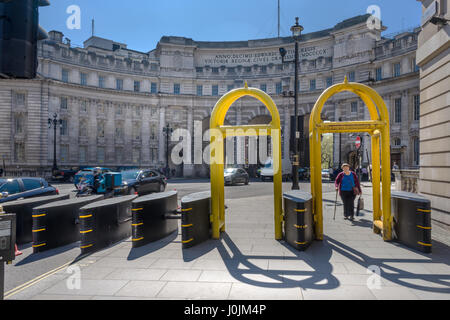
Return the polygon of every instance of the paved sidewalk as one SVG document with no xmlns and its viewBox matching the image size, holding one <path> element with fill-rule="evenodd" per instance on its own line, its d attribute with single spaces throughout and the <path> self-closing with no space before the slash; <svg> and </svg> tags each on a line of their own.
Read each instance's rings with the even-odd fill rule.
<svg viewBox="0 0 450 320">
<path fill-rule="evenodd" d="M 75 264 L 81 271 L 81 289 L 70 289 L 73 269 L 64 268 L 53 274 L 13 295 L 9 299 L 218 299 L 264 300 L 269 299 L 297 300 L 310 299 L 450 299 L 450 248 L 442 242 L 433 241 L 433 254 L 424 254 L 394 242 L 384 242 L 379 235 L 373 234 L 371 226 L 371 191 L 364 189 L 366 210 L 352 222 L 342 219 L 342 208 L 339 199 L 335 221 L 333 215 L 335 192 L 324 193 L 324 241 L 316 241 L 304 252 L 297 251 L 284 242 L 274 240 L 273 198 L 269 196 L 227 200 L 226 231 L 219 240 L 212 240 L 187 250 L 181 250 L 181 235 L 175 233 L 164 239 L 137 249 L 132 249 L 130 239 L 84 258 Z M 380 271 L 380 282 L 367 268 Z"/>
</svg>

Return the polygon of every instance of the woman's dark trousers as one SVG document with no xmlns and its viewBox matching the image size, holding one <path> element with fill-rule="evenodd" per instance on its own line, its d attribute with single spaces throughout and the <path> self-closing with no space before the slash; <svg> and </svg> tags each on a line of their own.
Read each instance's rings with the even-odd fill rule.
<svg viewBox="0 0 450 320">
<path fill-rule="evenodd" d="M 344 207 L 344 216 L 347 217 L 353 217 L 354 215 L 354 201 L 356 197 L 353 191 L 342 191 L 341 189 L 341 197 Z"/>
</svg>

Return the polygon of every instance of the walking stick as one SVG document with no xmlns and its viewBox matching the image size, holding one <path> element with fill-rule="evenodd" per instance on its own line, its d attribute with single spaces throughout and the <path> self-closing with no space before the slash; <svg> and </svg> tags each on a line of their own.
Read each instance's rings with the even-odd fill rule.
<svg viewBox="0 0 450 320">
<path fill-rule="evenodd" d="M 336 189 L 336 197 L 335 201 L 334 214 L 333 220 L 335 220 L 336 211 L 337 201 L 338 189 Z"/>
</svg>

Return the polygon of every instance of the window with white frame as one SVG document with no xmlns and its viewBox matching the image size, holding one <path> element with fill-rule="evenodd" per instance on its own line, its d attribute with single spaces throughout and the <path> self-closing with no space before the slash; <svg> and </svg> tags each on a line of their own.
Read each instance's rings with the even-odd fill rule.
<svg viewBox="0 0 450 320">
<path fill-rule="evenodd" d="M 61 119 L 60 131 L 60 135 L 62 136 L 66 136 L 68 133 L 68 123 L 67 119 Z"/>
<path fill-rule="evenodd" d="M 24 107 L 25 105 L 25 94 L 20 92 L 15 92 L 14 94 L 14 98 L 15 106 L 20 107 Z"/>
<path fill-rule="evenodd" d="M 178 94 L 176 95 L 180 94 L 180 84 L 178 83 L 174 83 L 174 88 L 173 86 L 174 91 L 173 89 L 174 94 Z"/>
<path fill-rule="evenodd" d="M 401 65 L 399 61 L 398 63 L 394 63 L 393 68 L 393 76 L 396 77 L 400 76 L 401 74 Z"/>
<path fill-rule="evenodd" d="M 103 76 L 99 76 L 98 79 L 98 86 L 101 88 L 105 88 L 105 77 Z"/>
<path fill-rule="evenodd" d="M 212 85 L 212 96 L 218 96 L 218 85 Z"/>
<path fill-rule="evenodd" d="M 116 79 L 116 90 L 123 90 L 123 79 Z"/>
<path fill-rule="evenodd" d="M 265 92 L 267 92 L 267 85 L 265 84 L 261 84 L 260 87 L 261 90 Z"/>
<path fill-rule="evenodd" d="M 60 100 L 60 109 L 65 110 L 67 110 L 68 106 L 68 98 L 66 97 L 61 97 Z"/>
<path fill-rule="evenodd" d="M 351 113 L 357 113 L 358 111 L 358 102 L 356 101 L 352 102 L 351 103 Z"/>
<path fill-rule="evenodd" d="M 80 72 L 80 84 L 85 86 L 86 84 L 87 86 L 87 74 L 82 72 Z"/>
<path fill-rule="evenodd" d="M 140 92 L 140 81 L 134 81 L 134 92 Z"/>
<path fill-rule="evenodd" d="M 152 82 L 151 84 L 151 88 L 150 92 L 154 94 L 157 93 L 157 84 L 156 82 Z"/>
<path fill-rule="evenodd" d="M 202 96 L 203 94 L 203 86 L 201 85 L 197 85 L 197 96 Z"/>
<path fill-rule="evenodd" d="M 16 115 L 15 117 L 14 126 L 15 130 L 14 130 L 16 134 L 23 134 L 24 132 L 24 116 L 22 115 Z"/>
<path fill-rule="evenodd" d="M 62 81 L 67 83 L 69 80 L 69 71 L 68 69 L 64 69 L 63 67 L 62 71 L 62 75 L 61 79 Z"/>
<path fill-rule="evenodd" d="M 82 102 L 81 100 L 80 107 L 80 111 L 83 112 L 87 112 L 87 103 L 84 99 Z"/>
<path fill-rule="evenodd" d="M 282 82 L 277 82 L 276 85 L 276 94 L 282 94 Z"/>
<path fill-rule="evenodd" d="M 348 73 L 348 81 L 351 82 L 355 82 L 355 71 L 352 71 Z"/>
<path fill-rule="evenodd" d="M 376 67 L 376 81 L 378 81 L 382 80 L 382 67 L 378 67 L 377 69 Z"/>
</svg>

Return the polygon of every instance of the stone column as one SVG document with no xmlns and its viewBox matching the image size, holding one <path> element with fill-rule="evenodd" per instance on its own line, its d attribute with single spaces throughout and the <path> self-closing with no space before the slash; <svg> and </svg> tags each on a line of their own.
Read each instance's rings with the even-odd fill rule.
<svg viewBox="0 0 450 320">
<path fill-rule="evenodd" d="M 290 118 L 289 105 L 287 104 L 283 106 L 284 118 L 284 126 L 282 127 L 283 131 L 284 137 L 282 142 L 284 146 L 284 159 L 290 160 L 289 154 L 290 140 Z"/>
<path fill-rule="evenodd" d="M 166 151 L 165 144 L 165 140 L 166 138 L 164 132 L 163 134 L 163 129 L 166 124 L 165 115 L 165 111 L 166 111 L 164 106 L 160 106 L 160 110 L 159 133 L 158 132 L 159 140 L 159 161 L 165 165 L 165 155 Z"/>
<path fill-rule="evenodd" d="M 333 147 L 334 145 L 333 154 L 333 166 L 334 166 L 338 167 L 339 165 L 340 154 L 339 153 L 340 149 L 339 148 L 339 144 L 341 143 L 340 138 L 340 133 L 334 133 L 333 136 L 334 142 Z M 334 105 L 334 121 L 339 122 L 339 116 L 340 118 L 342 113 L 341 106 L 340 102 L 335 102 Z"/>
<path fill-rule="evenodd" d="M 141 161 L 144 165 L 149 166 L 151 162 L 150 153 L 150 118 L 149 113 L 151 112 L 151 108 L 148 106 L 143 106 L 141 112 L 142 116 L 141 129 L 141 139 L 142 143 L 141 156 Z"/>
<path fill-rule="evenodd" d="M 187 130 L 191 136 L 187 137 L 183 137 L 183 139 L 189 139 L 188 143 L 186 145 L 186 150 L 183 151 L 183 155 L 184 157 L 189 156 L 190 162 L 189 164 L 185 163 L 183 163 L 183 175 L 186 177 L 194 177 L 195 173 L 193 161 L 193 147 L 192 149 L 194 135 L 193 124 L 193 109 L 192 102 L 191 100 L 191 104 L 192 105 L 187 108 Z"/>
</svg>

